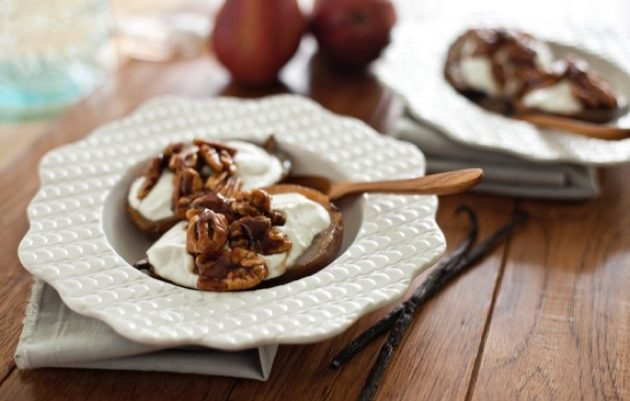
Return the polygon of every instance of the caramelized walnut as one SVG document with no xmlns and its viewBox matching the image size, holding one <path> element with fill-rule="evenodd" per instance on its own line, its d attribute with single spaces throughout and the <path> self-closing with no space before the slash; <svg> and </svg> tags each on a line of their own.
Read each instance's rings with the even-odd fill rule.
<svg viewBox="0 0 630 401">
<path fill-rule="evenodd" d="M 474 29 L 465 33 L 464 38 L 474 44 L 473 56 L 486 56 L 490 61 L 492 74 L 502 91 L 507 90 L 508 80 L 517 85 L 509 90 L 518 96 L 525 92 L 528 88 L 544 79 L 547 72 L 537 64 L 537 52 L 534 46 L 536 41 L 532 36 L 521 32 L 503 29 Z"/>
<path fill-rule="evenodd" d="M 194 169 L 187 167 L 183 167 L 178 169 L 174 178 L 173 204 L 176 205 L 181 197 L 187 196 L 196 193 L 201 192 L 203 188 L 203 181 L 199 173 Z"/>
<path fill-rule="evenodd" d="M 230 174 L 234 174 L 236 171 L 236 165 L 234 164 L 233 157 L 237 151 L 236 149 L 221 143 L 196 139 L 192 142 L 199 147 L 199 152 L 209 167 L 216 173 L 220 173 L 226 171 Z"/>
<path fill-rule="evenodd" d="M 499 52 L 504 53 L 498 58 L 503 58 L 513 63 L 533 66 L 536 61 L 536 51 L 532 45 L 536 41 L 533 37 L 525 33 L 503 29 L 474 29 L 465 33 L 465 37 L 473 42 L 476 45 L 471 55 L 493 57 Z"/>
<path fill-rule="evenodd" d="M 588 65 L 585 61 L 569 57 L 556 61 L 552 66 L 552 71 L 546 75 L 543 79 L 528 88 L 528 91 L 553 86 L 564 80 L 568 81 L 571 89 L 571 93 L 586 109 L 615 110 L 619 105 L 616 95 L 612 87 L 599 76 L 590 70 Z M 518 106 L 521 106 L 520 99 L 516 99 L 514 103 Z"/>
<path fill-rule="evenodd" d="M 199 278 L 197 284 L 198 288 L 203 290 L 222 291 L 242 290 L 251 288 L 262 282 L 267 275 L 267 268 L 264 259 L 256 253 L 243 248 L 237 248 L 230 250 L 224 250 L 217 258 L 208 258 L 203 255 L 197 256 L 195 260 L 196 265 L 199 270 Z"/>
<path fill-rule="evenodd" d="M 273 226 L 285 223 L 286 218 L 281 212 L 270 210 L 271 202 L 269 194 L 262 190 L 256 189 L 249 192 L 240 193 L 233 199 L 225 197 L 219 193 L 205 194 L 187 202 L 185 216 L 189 221 L 186 234 L 187 251 L 195 257 L 195 268 L 199 273 L 198 288 L 217 291 L 247 289 L 259 284 L 267 275 L 267 267 L 264 260 L 260 255 L 268 255 L 289 252 L 292 245 L 287 235 Z M 183 204 L 184 197 L 178 201 Z"/>
<path fill-rule="evenodd" d="M 192 146 L 187 149 L 183 150 L 176 154 L 171 157 L 168 166 L 171 171 L 176 172 L 182 168 L 190 168 L 200 172 L 200 166 L 198 154 L 198 150 Z"/>
<path fill-rule="evenodd" d="M 257 216 L 269 211 L 271 203 L 271 199 L 268 193 L 260 189 L 254 189 L 247 192 L 241 192 L 237 194 L 232 205 L 233 212 L 241 216 Z"/>
<path fill-rule="evenodd" d="M 260 254 L 268 255 L 288 252 L 291 248 L 291 242 L 287 236 L 282 232 L 272 227 L 272 222 L 270 218 L 263 216 L 259 216 L 253 217 L 247 216 L 239 219 L 231 223 L 229 236 L 230 246 L 234 248 L 239 247 L 246 248 Z"/>
<path fill-rule="evenodd" d="M 266 215 L 271 219 L 272 225 L 277 226 L 283 226 L 286 222 L 286 215 L 282 212 L 278 210 L 270 210 Z"/>
<path fill-rule="evenodd" d="M 187 146 L 182 143 L 175 143 L 167 146 L 160 155 L 152 159 L 145 175 L 145 180 L 137 195 L 139 199 L 145 198 L 157 182 L 163 170 L 167 168 L 175 173 L 174 190 L 172 205 L 177 216 L 183 215 L 186 207 L 194 199 L 193 194 L 201 194 L 205 191 L 222 193 L 228 196 L 234 195 L 242 189 L 242 180 L 236 176 L 237 168 L 233 158 L 237 152 L 235 148 L 216 142 L 195 139 L 192 145 Z"/>
<path fill-rule="evenodd" d="M 227 170 L 209 177 L 206 181 L 205 186 L 206 189 L 213 192 L 220 193 L 227 196 L 233 196 L 239 192 L 242 186 L 242 180 L 238 177 L 231 175 Z"/>
<path fill-rule="evenodd" d="M 227 218 L 223 215 L 212 211 L 208 209 L 191 209 L 185 214 L 189 220 L 186 237 L 186 248 L 189 253 L 193 254 L 202 255 L 207 259 L 217 256 L 224 248 L 227 242 L 229 233 L 229 224 Z"/>
<path fill-rule="evenodd" d="M 145 178 L 143 183 L 137 194 L 137 199 L 144 199 L 149 193 L 154 186 L 155 186 L 161 175 L 165 159 L 164 155 L 160 154 L 160 155 L 152 159 L 146 172 L 144 176 Z"/>
<path fill-rule="evenodd" d="M 151 160 L 147 169 L 144 175 L 145 179 L 137 195 L 138 199 L 144 199 L 156 184 L 159 179 L 164 168 L 169 165 L 173 155 L 181 151 L 183 147 L 183 143 L 175 143 L 167 146 L 162 153 L 152 159 Z"/>
<path fill-rule="evenodd" d="M 197 138 L 193 140 L 193 144 L 199 147 L 203 146 L 207 146 L 213 148 L 226 151 L 230 156 L 236 155 L 237 149 L 228 145 L 224 143 Z"/>
<path fill-rule="evenodd" d="M 617 98 L 612 87 L 598 75 L 589 71 L 589 66 L 585 61 L 569 57 L 556 63 L 555 67 L 562 72 L 560 76 L 562 78 L 566 77 L 570 80 L 573 95 L 585 106 L 589 108 L 598 108 L 613 109 L 618 106 Z"/>
<path fill-rule="evenodd" d="M 193 208 L 204 208 L 209 209 L 217 213 L 219 213 L 230 216 L 231 210 L 231 200 L 218 193 L 209 193 L 198 197 L 189 205 Z"/>
<path fill-rule="evenodd" d="M 182 151 L 185 145 L 181 142 L 177 142 L 167 145 L 163 152 L 164 155 L 169 158 L 175 154 L 176 154 Z"/>
</svg>

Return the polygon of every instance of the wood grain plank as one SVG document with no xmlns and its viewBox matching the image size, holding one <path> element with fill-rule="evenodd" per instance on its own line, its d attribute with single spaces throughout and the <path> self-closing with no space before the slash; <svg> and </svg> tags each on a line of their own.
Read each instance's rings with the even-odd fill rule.
<svg viewBox="0 0 630 401">
<path fill-rule="evenodd" d="M 64 401 L 68 400 L 117 401 L 156 400 L 223 401 L 232 387 L 235 379 L 231 378 L 208 377 L 199 375 L 147 372 L 104 371 L 79 369 L 39 369 L 39 370 L 16 372 L 6 380 L 0 391 L 0 401 L 30 400 L 37 401 Z"/>
<path fill-rule="evenodd" d="M 630 272 L 628 259 L 630 246 L 630 188 L 628 184 L 630 166 L 607 169 L 604 179 L 604 192 L 598 200 L 571 204 L 528 202 L 521 204 L 535 217 L 529 229 L 512 248 L 499 294 L 472 400 L 630 400 Z"/>
<path fill-rule="evenodd" d="M 464 400 L 483 333 L 504 251 L 501 247 L 482 263 L 464 275 L 429 302 L 419 314 L 393 361 L 377 396 L 377 400 Z M 312 345 L 281 347 L 269 383 L 239 381 L 230 396 L 229 400 L 270 400 L 285 399 L 316 400 L 352 400 L 357 398 L 382 342 L 378 340 L 336 372 L 327 367 L 333 356 L 358 333 L 381 318 L 389 308 L 385 308 L 363 318 L 344 334 L 333 339 Z M 442 198 L 437 220 L 444 231 L 451 249 L 462 240 L 467 230 L 465 218 L 455 218 L 452 213 L 459 204 L 466 203 L 471 205 L 478 211 L 482 226 L 481 237 L 487 236 L 508 220 L 513 210 L 514 202 L 492 197 L 463 195 Z M 425 273 L 417 279 L 416 284 L 426 277 Z"/>
<path fill-rule="evenodd" d="M 260 88 L 239 86 L 229 81 L 219 90 L 218 95 L 252 98 L 272 94 L 288 92 L 307 96 L 333 112 L 361 119 L 379 132 L 384 133 L 391 127 L 395 119 L 401 115 L 404 103 L 401 98 L 397 96 L 388 88 L 382 85 L 371 71 L 353 74 L 336 71 L 324 62 L 321 55 L 316 52 L 316 45 L 314 39 L 308 36 L 303 39 L 297 54 L 280 73 L 281 81 L 267 88 Z"/>
<path fill-rule="evenodd" d="M 44 121 L 17 123 L 0 123 L 0 169 L 7 163 L 12 160 L 15 154 L 27 147 L 46 130 L 51 123 L 51 120 L 44 120 Z"/>
</svg>

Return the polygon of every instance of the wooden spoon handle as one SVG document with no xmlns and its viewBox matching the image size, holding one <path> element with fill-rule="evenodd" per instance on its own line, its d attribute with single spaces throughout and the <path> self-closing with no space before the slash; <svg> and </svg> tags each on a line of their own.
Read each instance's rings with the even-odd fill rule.
<svg viewBox="0 0 630 401">
<path fill-rule="evenodd" d="M 541 127 L 555 129 L 566 132 L 600 139 L 613 140 L 625 139 L 630 137 L 630 129 L 585 122 L 573 119 L 539 113 L 529 113 L 525 114 L 517 114 L 513 115 L 514 118 L 532 123 Z"/>
<path fill-rule="evenodd" d="M 478 168 L 471 168 L 429 175 L 411 179 L 369 182 L 340 182 L 333 185 L 328 194 L 331 200 L 338 199 L 348 195 L 368 192 L 425 195 L 429 194 L 440 195 L 445 195 L 463 192 L 476 185 L 480 180 L 483 174 L 482 170 Z"/>
</svg>

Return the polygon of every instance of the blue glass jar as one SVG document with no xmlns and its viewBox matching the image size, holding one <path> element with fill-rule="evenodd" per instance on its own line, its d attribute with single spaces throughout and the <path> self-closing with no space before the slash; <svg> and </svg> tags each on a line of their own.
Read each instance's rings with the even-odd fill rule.
<svg viewBox="0 0 630 401">
<path fill-rule="evenodd" d="M 113 67 L 116 61 L 114 44 L 112 38 L 113 19 L 110 5 L 107 0 L 2 0 L 0 11 L 0 119 L 5 121 L 31 119 L 50 115 L 75 102 L 99 84 Z"/>
</svg>

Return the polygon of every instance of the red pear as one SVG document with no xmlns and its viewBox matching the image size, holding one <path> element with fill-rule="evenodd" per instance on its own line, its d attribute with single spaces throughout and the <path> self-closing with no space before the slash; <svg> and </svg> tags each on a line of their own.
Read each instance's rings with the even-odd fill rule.
<svg viewBox="0 0 630 401">
<path fill-rule="evenodd" d="M 362 68 L 378 57 L 383 49 L 389 44 L 391 30 L 396 21 L 395 9 L 390 0 L 321 0 L 317 3 L 314 13 L 311 28 L 319 44 L 320 49 L 328 59 L 337 65 L 348 68 Z"/>
<path fill-rule="evenodd" d="M 306 27 L 306 21 L 300 10 L 296 0 L 227 0 L 217 15 L 212 38 L 212 42 L 217 58 L 231 73 L 234 81 L 248 85 L 266 85 L 274 82 L 279 71 L 290 59 L 297 49 Z"/>
</svg>

